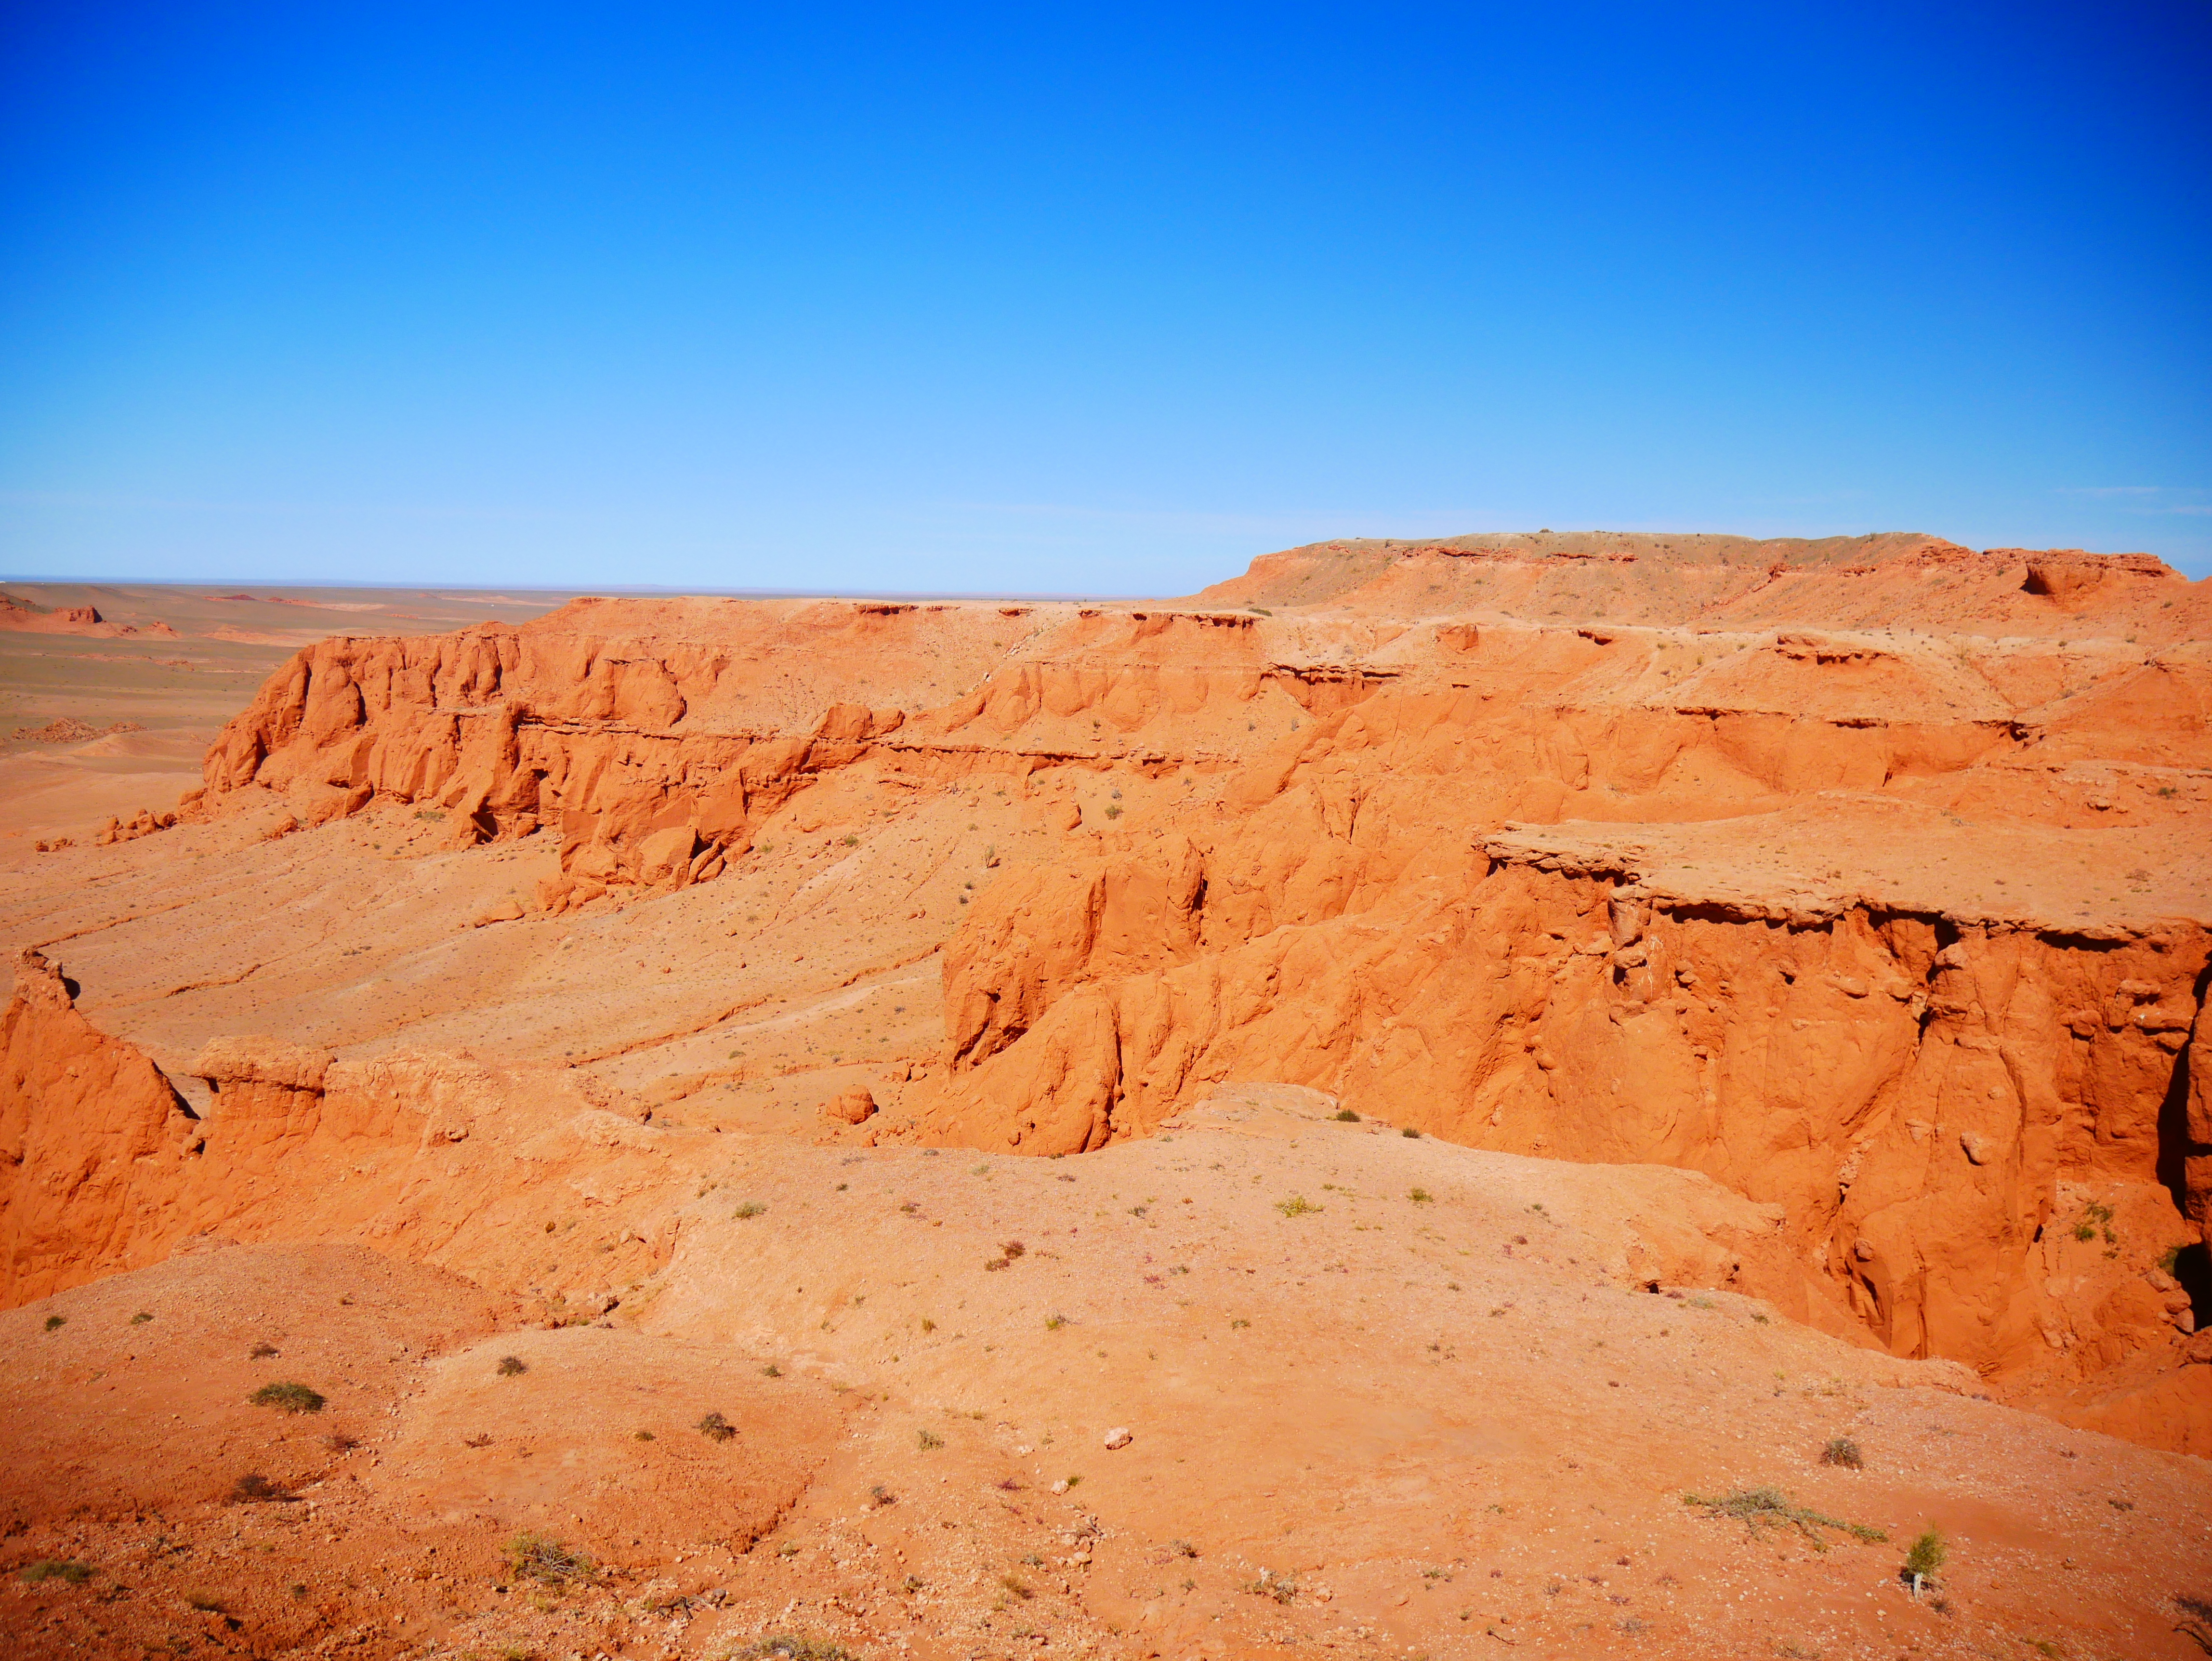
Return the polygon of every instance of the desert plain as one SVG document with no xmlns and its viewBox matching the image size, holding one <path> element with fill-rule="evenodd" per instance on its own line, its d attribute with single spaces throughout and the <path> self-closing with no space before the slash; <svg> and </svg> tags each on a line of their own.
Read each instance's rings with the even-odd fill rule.
<svg viewBox="0 0 2212 1661">
<path fill-rule="evenodd" d="M 763 599 L 9 583 L 0 607 L 0 936 L 12 977 L 0 1043 L 0 1632 L 20 1657 L 1413 1657 L 2153 1658 L 2212 1654 L 2212 590 L 2144 556 L 1966 547 L 1913 533 L 1813 540 L 1551 532 L 1308 545 L 1177 600 Z"/>
</svg>

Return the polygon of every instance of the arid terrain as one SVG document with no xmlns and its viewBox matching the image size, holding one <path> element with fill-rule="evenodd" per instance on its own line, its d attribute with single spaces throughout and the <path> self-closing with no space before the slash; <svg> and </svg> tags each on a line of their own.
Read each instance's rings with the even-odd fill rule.
<svg viewBox="0 0 2212 1661">
<path fill-rule="evenodd" d="M 1158 602 L 672 599 L 9 585 L 0 626 L 0 938 L 13 979 L 0 1039 L 0 1625 L 10 1656 L 725 1657 L 782 1634 L 814 1656 L 2145 1658 L 2212 1654 L 2212 589 L 2142 556 L 1970 548 L 1908 533 L 1815 541 L 1545 532 L 1291 549 L 1199 595 Z M 1932 1530 L 1942 1558 L 1915 1588 L 1907 1556 Z"/>
</svg>

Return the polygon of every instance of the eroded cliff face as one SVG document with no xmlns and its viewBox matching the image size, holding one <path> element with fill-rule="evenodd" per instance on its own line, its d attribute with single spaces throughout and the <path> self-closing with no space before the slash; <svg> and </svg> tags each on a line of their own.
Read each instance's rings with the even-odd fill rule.
<svg viewBox="0 0 2212 1661">
<path fill-rule="evenodd" d="M 900 922 L 883 972 L 942 953 L 942 1053 L 883 1068 L 860 1137 L 1062 1155 L 1151 1133 L 1225 1086 L 1266 1081 L 1323 1091 L 1359 1114 L 1500 1152 L 1696 1171 L 1773 1213 L 1784 1256 L 1762 1294 L 1904 1356 L 1961 1360 L 2022 1399 L 2169 1446 L 2212 1446 L 2212 1368 L 2192 1364 L 2212 1168 L 2203 1007 L 2212 942 L 2212 633 L 2205 591 L 2144 560 L 1963 549 L 1922 537 L 1754 545 L 1731 538 L 1516 538 L 1292 550 L 1192 604 L 1129 606 L 584 601 L 530 624 L 422 639 L 334 639 L 295 658 L 209 752 L 199 821 L 262 814 L 274 836 L 400 809 L 479 860 L 558 842 L 558 863 L 511 907 L 472 919 L 520 928 L 609 919 L 643 900 L 714 924 L 702 952 L 757 977 L 769 875 L 835 940 Z M 742 1083 L 742 998 L 704 991 L 694 1013 L 597 1014 L 588 1047 L 485 1034 L 494 1063 L 286 1050 L 286 1035 L 201 1054 L 224 1159 L 160 1177 L 164 1209 L 100 1228 L 139 1241 L 210 1224 L 452 1232 L 495 1210 L 479 1101 L 518 1099 L 583 1052 L 682 1080 L 680 1094 Z M 891 854 L 927 812 L 952 815 L 976 841 L 934 903 Z M 860 917 L 836 910 L 851 884 L 916 894 Z M 356 1190 L 344 1162 L 363 1147 L 382 1174 Z M 872 973 L 864 962 L 823 989 L 824 1007 Z M 1002 850 L 981 823 L 1024 828 Z"/>
</svg>

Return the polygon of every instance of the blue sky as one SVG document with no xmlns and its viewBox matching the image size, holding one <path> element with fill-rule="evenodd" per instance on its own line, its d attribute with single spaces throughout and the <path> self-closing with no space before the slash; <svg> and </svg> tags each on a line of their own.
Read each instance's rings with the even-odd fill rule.
<svg viewBox="0 0 2212 1661">
<path fill-rule="evenodd" d="M 2212 571 L 2211 8 L 2166 6 L 949 8 L 486 6 L 454 4 L 0 7 L 0 572 L 151 578 L 1179 593 L 1302 540 L 1552 526 L 1813 534 L 1917 528 L 1969 543 L 2152 550 L 2199 576 Z"/>
</svg>

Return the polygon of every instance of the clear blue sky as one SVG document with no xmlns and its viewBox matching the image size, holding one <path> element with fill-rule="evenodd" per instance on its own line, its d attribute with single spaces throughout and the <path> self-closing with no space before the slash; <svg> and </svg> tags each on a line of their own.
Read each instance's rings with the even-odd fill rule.
<svg viewBox="0 0 2212 1661">
<path fill-rule="evenodd" d="M 1809 534 L 1917 528 L 1970 543 L 2142 549 L 2212 572 L 2212 8 L 2203 4 L 1022 8 L 8 4 L 0 9 L 0 572 L 146 577 L 1182 593 L 1301 540 L 1548 526 Z"/>
</svg>

